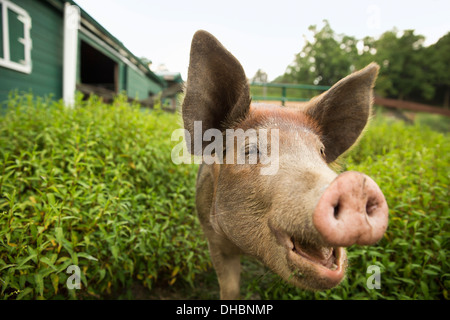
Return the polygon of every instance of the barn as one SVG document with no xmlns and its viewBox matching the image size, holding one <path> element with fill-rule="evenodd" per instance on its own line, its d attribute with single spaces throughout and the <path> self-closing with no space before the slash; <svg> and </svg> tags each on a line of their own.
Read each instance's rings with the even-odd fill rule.
<svg viewBox="0 0 450 320">
<path fill-rule="evenodd" d="M 57 99 L 62 98 L 67 105 L 73 104 L 76 90 L 86 93 L 94 93 L 108 99 L 119 93 L 125 93 L 131 99 L 136 99 L 143 103 L 151 104 L 155 96 L 161 94 L 169 88 L 164 78 L 157 75 L 149 69 L 148 61 L 143 61 L 130 52 L 127 48 L 73 1 L 69 0 L 0 0 L 0 102 L 3 103 L 11 90 L 30 92 L 37 96 L 52 96 Z"/>
</svg>

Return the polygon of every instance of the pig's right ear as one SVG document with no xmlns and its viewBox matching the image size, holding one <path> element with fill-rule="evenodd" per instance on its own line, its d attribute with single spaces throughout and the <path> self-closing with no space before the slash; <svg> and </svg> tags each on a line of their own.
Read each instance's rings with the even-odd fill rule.
<svg viewBox="0 0 450 320">
<path fill-rule="evenodd" d="M 194 155 L 194 144 L 199 143 L 203 148 L 196 148 L 196 152 L 203 150 L 210 142 L 202 140 L 203 134 L 206 130 L 214 128 L 223 132 L 234 122 L 238 121 L 248 113 L 251 99 L 247 80 L 243 68 L 237 59 L 228 51 L 222 45 L 217 39 L 206 31 L 201 30 L 196 32 L 192 40 L 189 69 L 184 101 L 182 107 L 182 115 L 184 126 L 192 138 L 185 140 L 192 142 L 187 145 L 189 151 Z M 201 121 L 202 130 L 194 135 L 194 121 Z"/>
</svg>

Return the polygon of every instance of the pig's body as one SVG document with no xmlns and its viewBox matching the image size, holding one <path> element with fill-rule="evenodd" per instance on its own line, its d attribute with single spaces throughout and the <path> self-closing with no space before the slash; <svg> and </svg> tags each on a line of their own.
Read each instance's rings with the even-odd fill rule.
<svg viewBox="0 0 450 320">
<path fill-rule="evenodd" d="M 272 136 L 264 142 L 253 143 L 248 139 L 243 139 L 242 145 L 226 144 L 223 163 L 201 164 L 198 175 L 196 204 L 200 221 L 208 240 L 212 260 L 218 276 L 222 299 L 233 299 L 239 297 L 240 255 L 248 254 L 258 258 L 287 281 L 307 289 L 327 289 L 337 285 L 344 278 L 347 261 L 344 247 L 354 244 L 370 244 L 380 240 L 387 226 L 387 207 L 383 194 L 373 180 L 359 172 L 347 172 L 337 175 L 328 165 L 354 144 L 367 122 L 372 101 L 372 88 L 378 69 L 374 63 L 342 80 L 326 93 L 312 100 L 299 109 L 265 105 L 251 107 L 247 81 L 239 63 L 212 35 L 200 30 L 193 39 L 186 95 L 183 105 L 183 118 L 186 130 L 193 136 L 193 121 L 202 121 L 203 130 L 217 129 L 224 133 L 228 129 L 277 131 L 276 140 Z M 237 164 L 236 158 L 240 151 L 246 158 L 255 152 L 258 156 L 258 163 Z M 266 160 L 277 151 L 277 168 L 268 174 L 260 174 L 268 164 Z M 194 138 L 188 146 L 193 154 L 195 142 L 201 144 L 204 151 L 207 142 Z M 225 158 L 231 151 L 236 156 Z"/>
</svg>

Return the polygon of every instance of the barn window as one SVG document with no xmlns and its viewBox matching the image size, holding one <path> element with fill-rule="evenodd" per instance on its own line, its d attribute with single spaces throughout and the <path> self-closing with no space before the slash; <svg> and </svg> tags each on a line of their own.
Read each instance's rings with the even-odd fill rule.
<svg viewBox="0 0 450 320">
<path fill-rule="evenodd" d="M 31 19 L 29 15 L 25 10 L 13 3 L 7 0 L 0 0 L 0 66 L 12 69 L 21 72 L 29 74 L 32 70 L 31 57 L 31 52 L 32 42 L 30 37 Z"/>
</svg>

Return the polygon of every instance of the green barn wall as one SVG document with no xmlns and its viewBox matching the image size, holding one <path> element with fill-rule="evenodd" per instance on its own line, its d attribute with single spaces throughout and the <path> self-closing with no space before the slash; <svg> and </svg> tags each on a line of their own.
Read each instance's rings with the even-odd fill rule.
<svg viewBox="0 0 450 320">
<path fill-rule="evenodd" d="M 37 96 L 46 96 L 51 95 L 57 99 L 62 98 L 63 78 L 63 12 L 54 7 L 45 1 L 31 0 L 13 0 L 11 1 L 26 11 L 31 16 L 31 26 L 30 35 L 32 42 L 31 56 L 32 66 L 32 74 L 26 74 L 0 66 L 0 104 L 7 99 L 9 92 L 16 90 L 23 92 L 31 92 Z M 151 94 L 156 94 L 163 89 L 159 83 L 125 62 L 119 57 L 103 47 L 97 39 L 93 39 L 79 30 L 79 44 L 84 41 L 110 58 L 118 64 L 118 88 L 119 92 L 125 91 L 130 98 L 146 99 Z M 77 83 L 80 83 L 80 49 L 77 55 Z M 11 32 L 21 38 L 20 30 Z"/>
<path fill-rule="evenodd" d="M 149 94 L 153 94 L 157 93 L 161 91 L 161 87 L 157 84 L 145 76 L 131 68 L 127 66 L 127 93 L 130 98 L 135 98 L 139 100 L 143 100 L 149 97 Z"/>
<path fill-rule="evenodd" d="M 120 91 L 127 91 L 127 77 L 128 71 L 127 73 L 128 68 L 127 68 L 126 64 L 121 62 L 119 65 L 119 87 Z"/>
<path fill-rule="evenodd" d="M 13 2 L 28 12 L 31 18 L 32 24 L 30 35 L 32 42 L 31 58 L 32 64 L 32 70 L 31 74 L 26 74 L 6 68 L 0 66 L 0 103 L 6 100 L 9 92 L 16 89 L 20 91 L 31 92 L 36 95 L 41 96 L 52 95 L 57 99 L 61 98 L 62 92 L 62 61 L 63 13 L 54 8 L 45 2 L 33 0 L 14 0 Z"/>
</svg>

